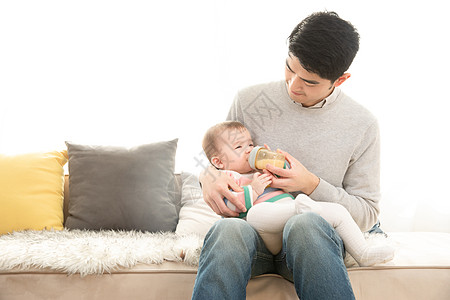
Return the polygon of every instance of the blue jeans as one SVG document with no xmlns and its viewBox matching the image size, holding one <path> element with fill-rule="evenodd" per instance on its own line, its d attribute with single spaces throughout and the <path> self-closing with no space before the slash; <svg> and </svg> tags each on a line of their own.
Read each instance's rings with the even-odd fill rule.
<svg viewBox="0 0 450 300">
<path fill-rule="evenodd" d="M 354 295 L 343 260 L 345 252 L 342 240 L 335 231 L 323 218 L 313 213 L 303 213 L 289 219 L 285 226 L 283 234 L 283 246 L 281 251 L 278 255 L 274 256 L 267 250 L 260 236 L 246 221 L 236 218 L 229 218 L 220 220 L 211 228 L 206 237 L 200 258 L 198 272 L 195 283 L 192 299 L 225 299 L 230 300 L 246 298 L 246 288 L 249 278 L 266 273 L 276 273 L 293 282 L 298 296 L 301 300 L 316 299 L 354 299 Z"/>
</svg>

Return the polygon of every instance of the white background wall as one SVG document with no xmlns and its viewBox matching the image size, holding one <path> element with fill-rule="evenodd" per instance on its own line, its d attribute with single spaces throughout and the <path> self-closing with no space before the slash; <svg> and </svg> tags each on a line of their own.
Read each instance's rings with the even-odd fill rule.
<svg viewBox="0 0 450 300">
<path fill-rule="evenodd" d="M 350 70 L 352 77 L 343 87 L 344 91 L 367 107 L 378 117 L 382 133 L 383 224 L 390 230 L 435 230 L 450 231 L 449 153 L 448 132 L 450 128 L 448 82 L 450 44 L 447 33 L 450 23 L 444 1 L 225 1 L 57 1 L 0 1 L 0 152 L 9 154 L 65 148 L 64 141 L 69 140 L 80 143 L 134 145 L 178 137 L 177 170 L 199 172 L 197 160 L 202 159 L 200 143 L 204 132 L 210 125 L 224 120 L 237 89 L 256 83 L 282 79 L 287 48 L 286 39 L 295 25 L 312 12 L 325 9 L 334 10 L 357 27 L 361 36 L 361 48 Z"/>
</svg>

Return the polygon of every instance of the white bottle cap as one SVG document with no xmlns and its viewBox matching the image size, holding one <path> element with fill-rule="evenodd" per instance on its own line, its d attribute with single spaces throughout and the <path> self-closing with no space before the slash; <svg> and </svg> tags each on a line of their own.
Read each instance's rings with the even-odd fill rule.
<svg viewBox="0 0 450 300">
<path fill-rule="evenodd" d="M 248 159 L 250 166 L 252 169 L 256 170 L 255 161 L 256 161 L 256 157 L 258 150 L 265 147 L 259 146 L 255 146 L 250 153 Z"/>
</svg>

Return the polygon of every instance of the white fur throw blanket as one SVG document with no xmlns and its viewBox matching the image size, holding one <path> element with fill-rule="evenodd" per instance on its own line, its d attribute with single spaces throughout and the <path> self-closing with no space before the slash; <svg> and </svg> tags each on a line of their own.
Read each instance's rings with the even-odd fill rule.
<svg viewBox="0 0 450 300">
<path fill-rule="evenodd" d="M 152 264 L 161 264 L 164 260 L 182 262 L 194 266 L 198 265 L 198 261 L 201 250 L 203 239 L 196 235 L 189 235 L 179 236 L 172 232 L 152 233 L 146 233 L 134 231 L 91 231 L 75 230 L 45 231 L 22 231 L 0 236 L 0 271 L 7 271 L 12 269 L 25 270 L 31 267 L 36 268 L 46 268 L 70 274 L 79 273 L 81 275 L 109 273 L 115 270 L 132 267 L 139 263 Z"/>
</svg>

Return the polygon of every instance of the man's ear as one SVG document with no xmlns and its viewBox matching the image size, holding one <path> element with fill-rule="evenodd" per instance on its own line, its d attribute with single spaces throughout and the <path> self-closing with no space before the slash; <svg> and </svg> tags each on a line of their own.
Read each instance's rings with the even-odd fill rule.
<svg viewBox="0 0 450 300">
<path fill-rule="evenodd" d="M 220 158 L 215 156 L 211 158 L 211 162 L 215 167 L 219 169 L 223 169 L 224 165 L 220 159 Z"/>
<path fill-rule="evenodd" d="M 349 78 L 351 77 L 351 74 L 349 73 L 345 73 L 337 79 L 334 83 L 334 87 L 338 87 L 339 86 L 343 83 Z"/>
</svg>

